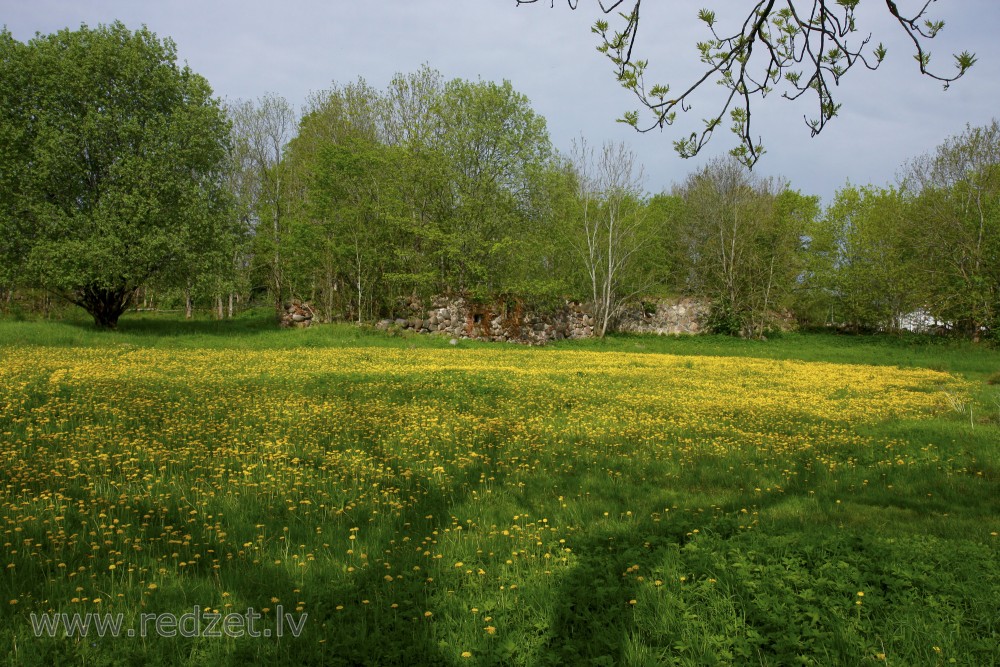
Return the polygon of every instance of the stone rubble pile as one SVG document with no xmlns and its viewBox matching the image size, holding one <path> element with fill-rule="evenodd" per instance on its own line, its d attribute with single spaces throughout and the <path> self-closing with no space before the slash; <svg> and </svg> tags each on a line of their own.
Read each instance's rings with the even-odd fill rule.
<svg viewBox="0 0 1000 667">
<path fill-rule="evenodd" d="M 653 333 L 661 335 L 696 334 L 702 332 L 709 313 L 710 307 L 707 301 L 689 298 L 674 299 L 640 303 L 625 312 L 619 322 L 618 330 L 623 332 L 638 333 Z"/>
<path fill-rule="evenodd" d="M 310 326 L 316 313 L 311 305 L 296 299 L 285 305 L 285 311 L 279 323 L 282 328 L 304 328 Z"/>
<path fill-rule="evenodd" d="M 434 299 L 429 309 L 425 309 L 418 297 L 407 297 L 400 305 L 400 311 L 408 316 L 381 320 L 376 327 L 384 330 L 392 328 L 476 340 L 514 342 L 532 345 L 542 345 L 555 340 L 593 337 L 595 324 L 592 310 L 588 304 L 568 300 L 562 308 L 554 313 L 542 314 L 527 312 L 519 301 L 500 302 L 489 304 L 474 303 L 462 297 L 449 297 L 441 296 Z M 689 299 L 643 304 L 634 312 L 626 312 L 619 326 L 619 330 L 634 332 L 665 334 L 697 333 L 708 311 L 707 304 Z"/>
</svg>

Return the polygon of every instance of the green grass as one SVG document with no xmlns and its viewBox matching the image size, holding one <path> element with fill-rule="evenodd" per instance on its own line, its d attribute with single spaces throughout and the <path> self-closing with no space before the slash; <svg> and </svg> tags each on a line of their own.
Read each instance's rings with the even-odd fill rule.
<svg viewBox="0 0 1000 667">
<path fill-rule="evenodd" d="M 603 341 L 567 341 L 543 350 L 421 336 L 394 337 L 348 324 L 278 332 L 261 312 L 230 322 L 127 315 L 114 333 L 77 322 L 0 322 L 0 523 L 5 531 L 0 626 L 9 664 L 377 664 L 576 665 L 646 664 L 994 665 L 1000 649 L 1000 387 L 987 383 L 1000 369 L 1000 353 L 987 347 L 930 339 L 789 334 L 764 342 L 708 336 L 688 338 L 612 337 Z M 133 623 L 140 612 L 186 612 L 195 604 L 233 611 L 300 604 L 309 615 L 301 638 L 34 638 L 27 618 L 30 612 L 115 611 Z M 885 396 L 847 375 L 879 381 L 888 372 L 899 396 Z M 788 395 L 785 376 L 801 378 L 801 393 Z M 926 399 L 938 407 L 907 410 L 896 406 Z M 799 395 L 830 403 L 812 410 Z M 885 403 L 887 410 L 865 418 L 865 409 Z"/>
<path fill-rule="evenodd" d="M 603 340 L 567 341 L 559 344 L 580 348 L 609 351 L 731 356 L 845 363 L 930 368 L 963 375 L 980 381 L 990 374 L 1000 374 L 1000 353 L 992 348 L 962 340 L 909 334 L 898 336 L 861 336 L 831 333 L 787 333 L 766 342 L 725 336 L 659 336 L 615 335 Z"/>
<path fill-rule="evenodd" d="M 90 319 L 82 316 L 66 321 L 38 321 L 18 322 L 0 319 L 0 341 L 8 345 L 87 346 L 123 343 L 146 347 L 229 349 L 292 349 L 298 347 L 349 346 L 392 347 L 441 347 L 447 345 L 448 337 L 406 333 L 393 337 L 368 327 L 345 324 L 326 325 L 303 330 L 278 331 L 269 309 L 257 309 L 243 313 L 234 320 L 220 321 L 203 315 L 191 321 L 180 320 L 176 316 L 153 313 L 127 313 L 120 321 L 118 331 L 102 331 L 95 328 Z M 876 336 L 812 333 L 807 334 L 786 333 L 765 342 L 725 336 L 649 336 L 625 334 L 612 335 L 604 339 L 570 340 L 550 344 L 550 348 L 618 352 L 732 356 L 930 368 L 956 373 L 995 384 L 1000 376 L 1000 352 L 985 345 L 977 345 L 961 340 L 920 335 Z M 483 345 L 473 341 L 460 341 L 463 346 Z"/>
<path fill-rule="evenodd" d="M 318 326 L 307 329 L 282 330 L 276 326 L 272 310 L 256 309 L 243 313 L 232 320 L 219 320 L 203 315 L 191 320 L 182 320 L 174 316 L 155 313 L 126 313 L 115 330 L 98 330 L 90 320 L 82 317 L 64 321 L 34 321 L 18 322 L 0 319 L 0 344 L 13 345 L 67 347 L 97 347 L 126 344 L 146 348 L 177 349 L 244 349 L 257 350 L 341 346 L 437 348 L 448 346 L 448 338 L 403 332 L 392 337 L 371 327 L 346 323 Z M 484 345 L 473 341 L 461 341 L 463 347 Z"/>
</svg>

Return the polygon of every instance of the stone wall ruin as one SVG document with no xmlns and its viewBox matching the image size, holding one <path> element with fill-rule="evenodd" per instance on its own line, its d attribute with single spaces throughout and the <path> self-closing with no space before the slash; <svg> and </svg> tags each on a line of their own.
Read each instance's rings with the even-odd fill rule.
<svg viewBox="0 0 1000 667">
<path fill-rule="evenodd" d="M 518 299 L 499 299 L 491 303 L 481 303 L 459 296 L 440 296 L 433 299 L 430 308 L 426 308 L 418 297 L 407 297 L 401 304 L 401 311 L 408 315 L 380 321 L 376 326 L 384 331 L 392 328 L 419 333 L 445 335 L 453 338 L 538 345 L 565 339 L 589 338 L 594 335 L 594 317 L 590 305 L 576 301 L 566 301 L 563 307 L 553 312 L 540 313 L 529 311 Z M 686 298 L 640 302 L 625 311 L 619 321 L 617 330 L 632 333 L 653 333 L 662 335 L 694 334 L 703 331 L 708 309 L 707 302 Z"/>
</svg>

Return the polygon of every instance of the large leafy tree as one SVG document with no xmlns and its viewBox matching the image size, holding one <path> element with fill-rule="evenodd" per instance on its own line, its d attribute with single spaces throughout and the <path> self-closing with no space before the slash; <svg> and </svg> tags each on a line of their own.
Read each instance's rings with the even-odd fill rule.
<svg viewBox="0 0 1000 667">
<path fill-rule="evenodd" d="M 928 293 L 926 307 L 938 318 L 952 323 L 957 328 L 977 341 L 985 331 L 995 329 L 1000 321 L 1000 124 L 995 120 L 985 127 L 967 127 L 963 133 L 947 140 L 934 151 L 911 162 L 905 170 L 904 182 L 911 205 L 912 234 L 917 253 L 922 259 L 921 276 Z"/>
<path fill-rule="evenodd" d="M 618 15 L 619 25 L 599 19 L 592 30 L 600 37 L 599 50 L 611 60 L 619 83 L 635 94 L 648 120 L 637 111 L 626 112 L 622 121 L 644 132 L 674 124 L 678 112 L 690 111 L 694 99 L 711 83 L 720 84 L 727 91 L 720 109 L 705 118 L 702 130 L 673 142 L 677 152 L 685 158 L 697 154 L 720 126 L 727 122 L 740 141 L 731 153 L 749 167 L 764 153 L 761 142 L 752 135 L 752 104 L 778 89 L 786 99 L 814 98 L 814 112 L 805 118 L 813 137 L 836 115 L 841 105 L 835 101 L 834 87 L 855 66 L 876 70 L 888 54 L 882 43 L 872 45 L 872 35 L 855 16 L 861 0 L 757 0 L 745 3 L 743 9 L 726 10 L 723 17 L 708 9 L 698 10 L 698 18 L 707 27 L 706 39 L 696 45 L 703 68 L 690 80 L 677 87 L 648 80 L 648 61 L 638 57 L 637 43 L 641 21 L 642 0 L 598 0 L 601 13 Z M 902 10 L 895 0 L 885 0 L 885 10 L 910 41 L 920 73 L 947 85 L 964 75 L 977 59 L 968 51 L 953 55 L 954 70 L 948 75 L 932 70 L 928 43 L 944 28 L 944 21 L 927 15 L 933 0 L 918 0 Z M 515 0 L 517 5 L 534 4 L 539 0 Z M 571 9 L 576 9 L 580 0 L 566 0 Z"/>
<path fill-rule="evenodd" d="M 522 259 L 532 253 L 530 223 L 537 193 L 534 180 L 550 156 L 551 150 L 545 120 L 533 111 L 527 98 L 516 91 L 510 83 L 474 82 L 455 79 L 447 84 L 438 104 L 441 131 L 434 144 L 435 149 L 444 156 L 449 166 L 451 193 L 448 219 L 443 226 L 446 257 L 451 283 L 462 290 L 480 286 L 488 292 L 506 291 L 524 280 L 529 269 L 522 264 Z"/>
<path fill-rule="evenodd" d="M 438 73 L 425 66 L 416 73 L 395 76 L 385 91 L 376 90 L 361 78 L 311 95 L 296 136 L 288 145 L 287 158 L 291 180 L 291 230 L 297 251 L 286 259 L 284 270 L 293 294 L 311 298 L 324 318 L 347 317 L 361 320 L 392 312 L 397 297 L 414 292 L 432 292 L 439 272 L 428 256 L 440 234 L 440 214 L 448 184 L 439 155 L 430 145 L 440 123 L 436 107 L 445 84 Z"/>
<path fill-rule="evenodd" d="M 176 45 L 143 28 L 133 32 L 119 22 L 106 26 L 61 31 L 20 44 L 5 31 L 0 36 L 0 134 L 3 138 L 0 227 L 6 261 L 17 267 L 18 281 L 46 288 L 83 307 L 101 327 L 115 327 L 136 289 L 151 280 L 167 281 L 172 273 L 207 264 L 196 259 L 214 251 L 223 231 L 228 201 L 222 186 L 228 124 L 205 79 L 176 63 Z"/>
<path fill-rule="evenodd" d="M 4 29 L 0 34 L 0 232 L 0 280 L 0 290 L 8 296 L 18 277 L 19 260 L 26 252 L 23 243 L 28 220 L 18 214 L 23 208 L 22 202 L 13 195 L 23 189 L 30 167 L 28 156 L 30 145 L 29 136 L 23 123 L 17 121 L 27 113 L 22 92 L 27 84 L 27 78 L 20 64 L 25 55 L 25 46 L 16 40 Z"/>
<path fill-rule="evenodd" d="M 921 285 L 927 282 L 921 275 L 923 260 L 916 251 L 906 203 L 901 192 L 893 188 L 855 187 L 848 185 L 838 191 L 833 202 L 807 231 L 809 242 L 807 269 L 803 278 L 804 291 L 813 305 L 821 305 L 826 312 L 824 319 L 845 325 L 855 330 L 870 329 L 898 331 L 905 316 L 921 306 Z"/>
<path fill-rule="evenodd" d="M 440 74 L 426 67 L 408 75 L 396 75 L 385 92 L 375 90 L 362 80 L 315 94 L 286 153 L 293 186 L 292 215 L 297 251 L 283 262 L 285 277 L 295 294 L 309 293 L 328 317 L 347 315 L 360 319 L 392 313 L 400 297 L 414 295 L 425 297 L 452 290 L 484 297 L 512 294 L 546 297 L 553 287 L 545 262 L 551 260 L 545 232 L 548 199 L 545 187 L 551 149 L 544 121 L 509 83 L 444 81 Z M 289 262 L 304 257 L 307 263 Z"/>
<path fill-rule="evenodd" d="M 685 208 L 678 236 L 683 251 L 687 290 L 712 299 L 712 326 L 716 331 L 761 337 L 773 323 L 774 316 L 788 307 L 798 275 L 803 234 L 817 211 L 817 200 L 790 190 L 786 183 L 758 177 L 733 157 L 713 159 L 701 170 L 692 174 L 675 192 L 682 200 Z"/>
</svg>

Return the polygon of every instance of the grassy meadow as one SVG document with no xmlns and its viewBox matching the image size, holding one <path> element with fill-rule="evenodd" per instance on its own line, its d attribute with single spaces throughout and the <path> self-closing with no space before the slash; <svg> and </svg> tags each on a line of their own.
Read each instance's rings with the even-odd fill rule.
<svg viewBox="0 0 1000 667">
<path fill-rule="evenodd" d="M 8 664 L 614 665 L 986 665 L 1000 662 L 1000 390 L 1000 351 L 968 344 L 911 338 L 786 335 L 763 343 L 718 337 L 675 338 L 621 337 L 532 348 L 423 337 L 397 337 L 345 325 L 275 332 L 263 316 L 222 323 L 125 316 L 118 332 L 100 332 L 83 323 L 0 322 L 0 528 L 3 532 L 0 633 Z M 136 627 L 141 613 L 188 613 L 194 606 L 226 613 L 259 610 L 265 628 L 276 628 L 275 613 L 308 614 L 299 637 L 35 637 L 30 613 L 122 613 L 125 627 Z"/>
</svg>

